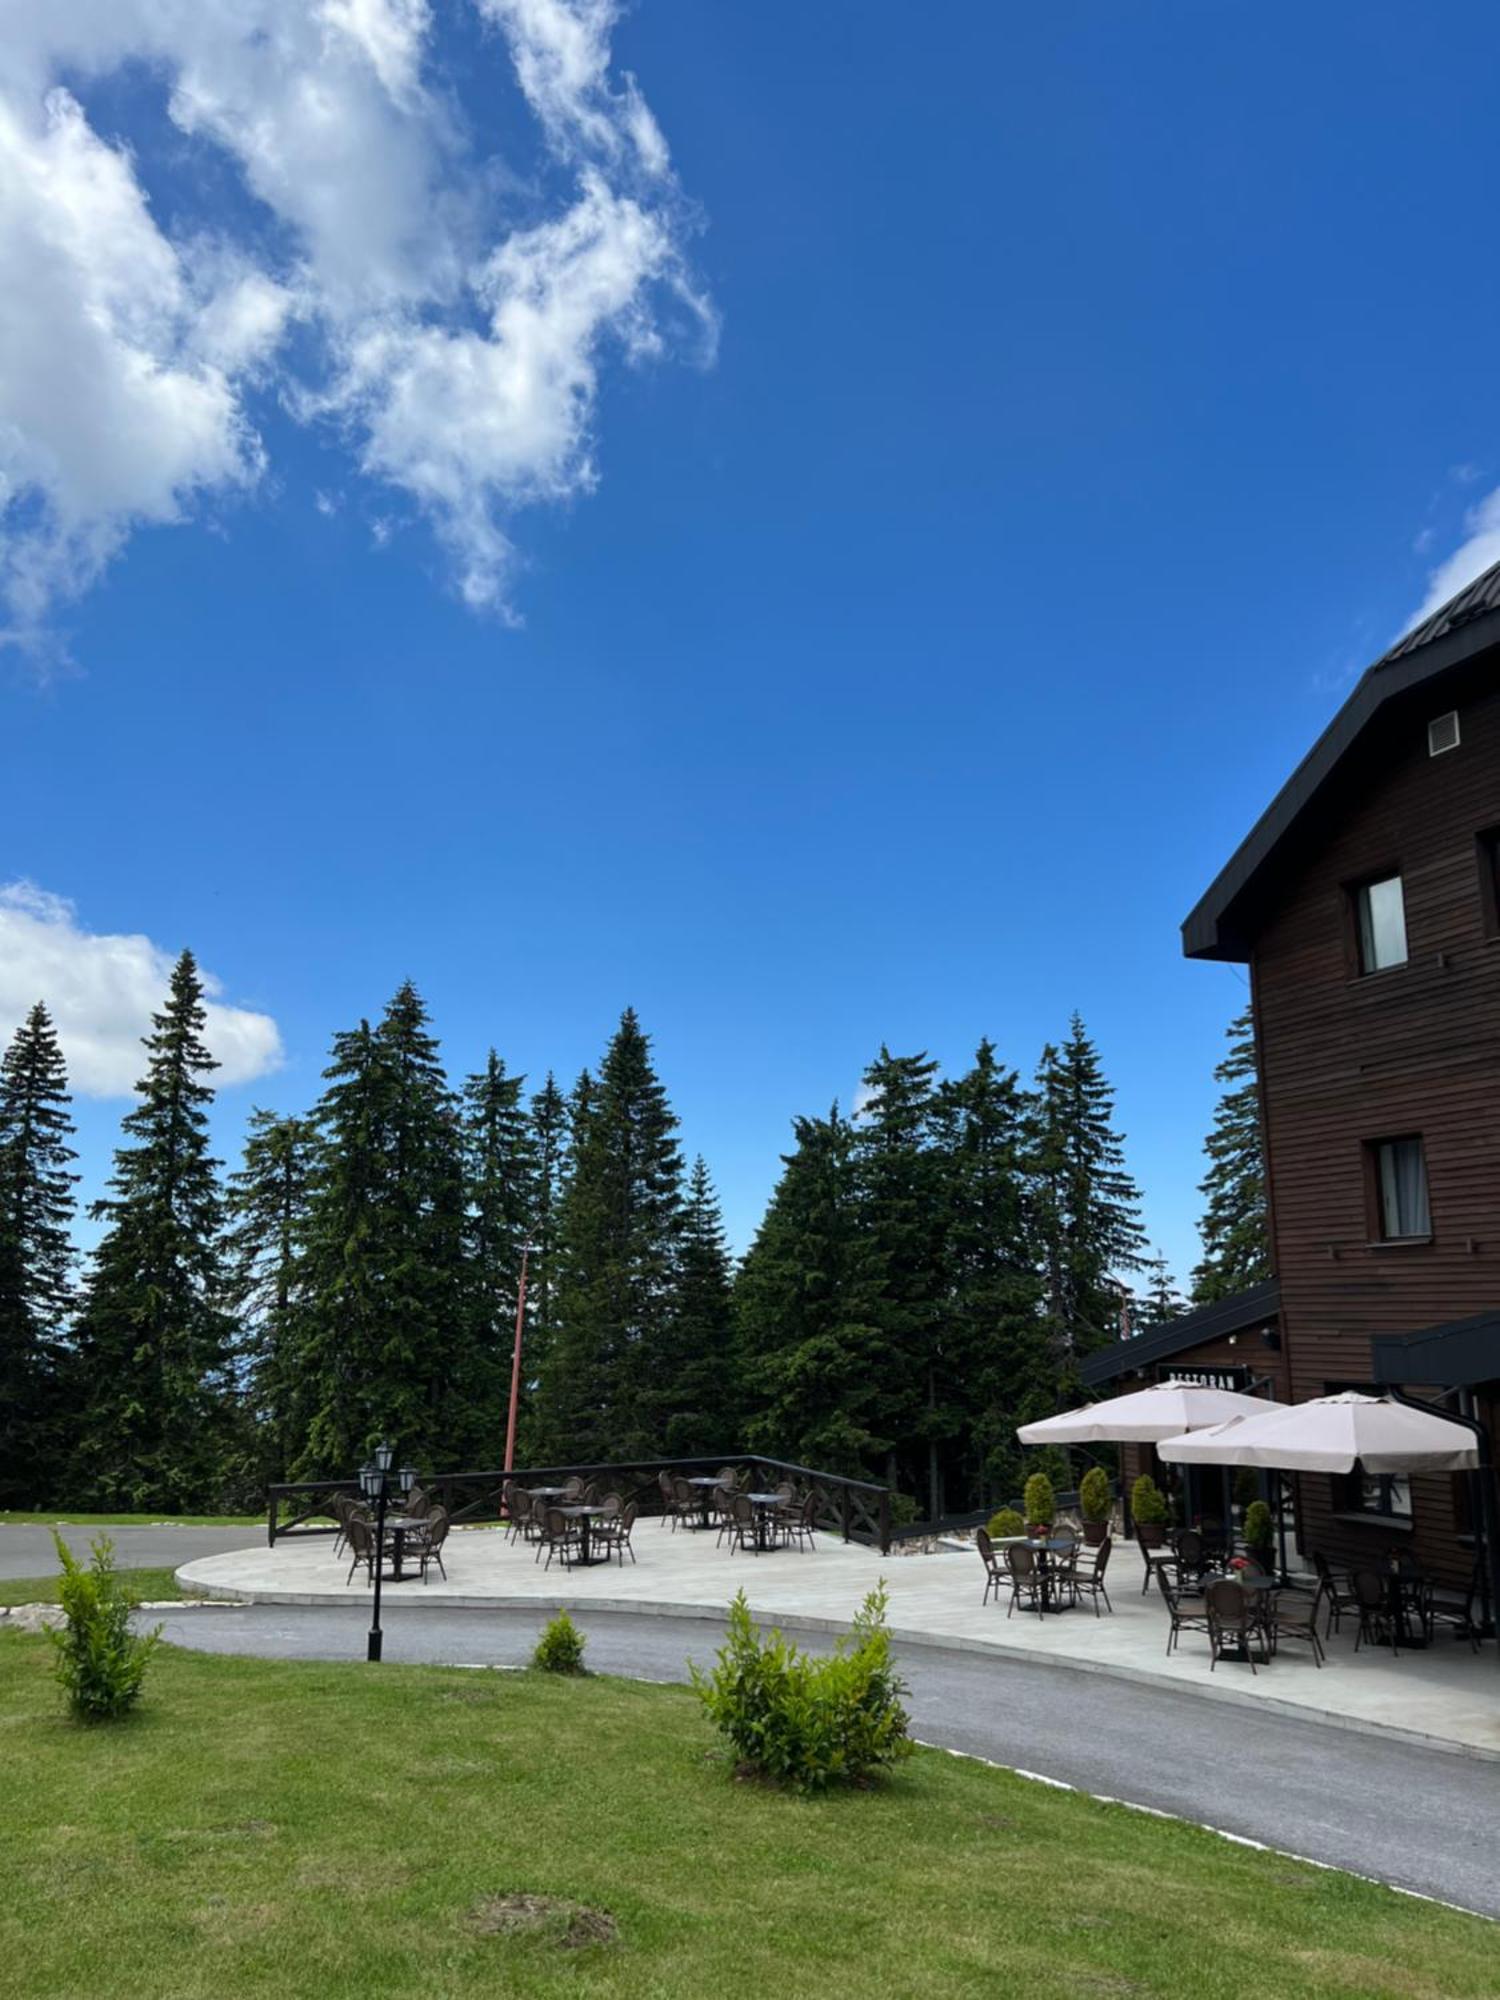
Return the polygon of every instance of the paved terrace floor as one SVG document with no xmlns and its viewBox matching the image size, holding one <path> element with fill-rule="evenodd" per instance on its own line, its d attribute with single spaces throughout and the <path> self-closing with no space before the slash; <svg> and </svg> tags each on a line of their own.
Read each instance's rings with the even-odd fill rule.
<svg viewBox="0 0 1500 2000">
<path fill-rule="evenodd" d="M 1160 1687 L 1188 1689 L 1213 1697 L 1500 1758 L 1500 1669 L 1493 1641 L 1474 1656 L 1465 1642 L 1441 1631 L 1432 1649 L 1392 1657 L 1388 1649 L 1354 1649 L 1354 1624 L 1346 1617 L 1320 1671 L 1305 1646 L 1287 1646 L 1252 1678 L 1249 1666 L 1224 1659 L 1211 1675 L 1205 1637 L 1186 1633 L 1169 1660 L 1165 1609 L 1156 1591 L 1143 1597 L 1141 1563 L 1134 1548 L 1118 1549 L 1109 1576 L 1114 1612 L 1096 1619 L 1087 1605 L 1043 1618 L 982 1601 L 984 1575 L 976 1552 L 882 1557 L 871 1549 L 821 1536 L 814 1551 L 781 1550 L 761 1556 L 719 1549 L 713 1531 L 672 1530 L 650 1519 L 636 1526 L 637 1564 L 545 1569 L 525 1543 L 510 1543 L 499 1529 L 455 1530 L 444 1549 L 449 1577 L 385 1585 L 385 1602 L 459 1609 L 611 1610 L 721 1620 L 729 1599 L 743 1585 L 756 1616 L 814 1630 L 843 1629 L 873 1585 L 884 1576 L 890 1593 L 889 1623 L 900 1640 L 1084 1669 Z M 177 1570 L 181 1585 L 206 1595 L 285 1605 L 358 1603 L 368 1592 L 361 1576 L 346 1585 L 347 1559 L 334 1558 L 329 1538 L 250 1547 L 189 1562 Z"/>
</svg>

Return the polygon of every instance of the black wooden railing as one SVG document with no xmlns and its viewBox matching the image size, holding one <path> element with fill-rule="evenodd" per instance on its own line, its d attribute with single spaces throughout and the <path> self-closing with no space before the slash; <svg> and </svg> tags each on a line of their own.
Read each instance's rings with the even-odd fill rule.
<svg viewBox="0 0 1500 2000">
<path fill-rule="evenodd" d="M 893 1537 L 890 1488 L 755 1454 L 727 1454 L 689 1458 L 648 1458 L 619 1463 L 576 1463 L 518 1468 L 509 1473 L 492 1470 L 421 1474 L 422 1489 L 458 1523 L 498 1522 L 504 1515 L 503 1486 L 507 1478 L 524 1487 L 560 1484 L 572 1476 L 609 1485 L 636 1502 L 643 1516 L 663 1511 L 658 1476 L 662 1471 L 686 1477 L 713 1473 L 725 1466 L 748 1467 L 769 1485 L 789 1477 L 805 1486 L 818 1500 L 817 1525 L 848 1540 L 871 1544 L 887 1554 Z M 336 1529 L 326 1510 L 335 1495 L 360 1496 L 357 1478 L 274 1484 L 268 1488 L 267 1529 L 271 1547 L 281 1540 L 335 1535 Z"/>
</svg>

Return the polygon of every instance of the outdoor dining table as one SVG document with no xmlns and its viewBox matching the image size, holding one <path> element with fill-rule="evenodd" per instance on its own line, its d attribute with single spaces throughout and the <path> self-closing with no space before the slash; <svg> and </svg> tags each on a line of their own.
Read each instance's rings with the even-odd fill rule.
<svg viewBox="0 0 1500 2000">
<path fill-rule="evenodd" d="M 696 1491 L 701 1517 L 690 1525 L 700 1528 L 711 1526 L 710 1511 L 713 1493 L 725 1483 L 716 1475 L 700 1475 L 688 1477 L 685 1483 Z"/>
<path fill-rule="evenodd" d="M 750 1492 L 747 1496 L 754 1510 L 755 1532 L 757 1548 L 762 1551 L 774 1550 L 774 1533 L 770 1531 L 773 1526 L 775 1513 L 782 1503 L 783 1496 L 775 1492 Z"/>
<path fill-rule="evenodd" d="M 1011 1547 L 1025 1547 L 1037 1557 L 1037 1578 L 1043 1611 L 1063 1609 L 1061 1602 L 1054 1602 L 1054 1570 L 1048 1556 L 1076 1549 L 1077 1541 L 1066 1537 L 1052 1537 L 1041 1539 L 1023 1535 L 995 1539 L 993 1546 L 1002 1548 Z"/>
<path fill-rule="evenodd" d="M 579 1503 L 561 1506 L 555 1509 L 567 1519 L 579 1521 L 580 1527 L 580 1542 L 574 1561 L 578 1566 L 588 1566 L 609 1561 L 608 1552 L 594 1553 L 591 1533 L 592 1523 L 597 1519 L 605 1518 L 613 1511 L 597 1503 Z"/>
<path fill-rule="evenodd" d="M 385 1533 L 391 1553 L 391 1567 L 387 1573 L 388 1580 L 395 1582 L 409 1580 L 416 1572 L 403 1566 L 408 1539 L 419 1542 L 424 1538 L 428 1528 L 428 1522 L 420 1517 L 388 1515 L 385 1522 Z"/>
</svg>

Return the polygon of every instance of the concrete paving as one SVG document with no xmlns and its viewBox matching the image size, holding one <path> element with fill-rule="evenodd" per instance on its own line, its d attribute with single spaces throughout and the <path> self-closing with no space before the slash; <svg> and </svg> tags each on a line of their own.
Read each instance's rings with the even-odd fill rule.
<svg viewBox="0 0 1500 2000">
<path fill-rule="evenodd" d="M 757 1616 L 806 1629 L 841 1630 L 882 1576 L 890 1593 L 889 1622 L 900 1640 L 1102 1674 L 1243 1706 L 1376 1731 L 1384 1737 L 1500 1758 L 1500 1665 L 1492 1642 L 1474 1656 L 1463 1642 L 1441 1632 L 1432 1650 L 1392 1657 L 1387 1649 L 1354 1649 L 1354 1625 L 1347 1618 L 1320 1671 L 1305 1647 L 1284 1646 L 1273 1663 L 1253 1676 L 1248 1665 L 1224 1661 L 1211 1673 L 1206 1638 L 1186 1634 L 1172 1657 L 1166 1656 L 1167 1620 L 1158 1594 L 1143 1596 L 1140 1558 L 1132 1547 L 1119 1548 L 1108 1579 L 1115 1612 L 1096 1619 L 1087 1606 L 1043 1618 L 983 1602 L 983 1572 L 976 1552 L 882 1557 L 868 1548 L 820 1536 L 816 1552 L 780 1551 L 760 1557 L 720 1550 L 713 1533 L 668 1529 L 652 1519 L 636 1526 L 637 1565 L 545 1570 L 525 1544 L 511 1544 L 499 1529 L 457 1531 L 444 1549 L 449 1578 L 385 1586 L 385 1601 L 417 1600 L 434 1610 L 570 1608 L 721 1620 L 730 1597 L 743 1585 Z M 339 1606 L 366 1594 L 362 1578 L 346 1584 L 347 1561 L 334 1558 L 330 1540 L 309 1539 L 192 1560 L 178 1572 L 185 1588 L 262 1603 Z"/>
<path fill-rule="evenodd" d="M 914 1730 L 921 1740 L 1173 1815 L 1500 1918 L 1500 1774 L 1484 1760 L 1440 1754 L 1267 1711 L 1247 1715 L 1142 1684 L 1108 1686 L 1096 1675 L 1066 1667 L 1040 1672 L 1011 1660 L 927 1645 L 897 1648 L 901 1669 L 910 1684 Z M 171 1642 L 196 1649 L 264 1657 L 363 1661 L 370 1613 L 368 1599 L 336 1607 L 212 1606 L 151 1612 Z M 522 1664 L 536 1641 L 541 1609 L 477 1611 L 386 1593 L 384 1656 L 387 1661 L 473 1666 Z M 721 1634 L 707 1619 L 584 1610 L 578 1613 L 592 1669 L 667 1681 L 683 1680 L 688 1657 L 708 1665 Z M 830 1644 L 828 1635 L 787 1627 L 813 1650 Z"/>
<path fill-rule="evenodd" d="M 87 1559 L 90 1541 L 104 1533 L 113 1538 L 118 1566 L 172 1568 L 186 1561 L 244 1549 L 256 1541 L 265 1552 L 265 1530 L 251 1527 L 186 1527 L 169 1524 L 161 1526 L 62 1526 L 63 1537 L 74 1555 Z M 58 1568 L 50 1526 L 0 1524 L 0 1579 L 52 1576 Z"/>
</svg>

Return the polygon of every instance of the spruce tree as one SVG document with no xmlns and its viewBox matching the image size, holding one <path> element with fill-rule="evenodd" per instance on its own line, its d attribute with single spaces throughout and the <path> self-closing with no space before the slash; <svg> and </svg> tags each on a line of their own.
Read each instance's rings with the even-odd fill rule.
<svg viewBox="0 0 1500 2000">
<path fill-rule="evenodd" d="M 569 1108 L 550 1070 L 542 1087 L 532 1099 L 530 1109 L 530 1142 L 533 1167 L 533 1207 L 530 1232 L 532 1251 L 528 1264 L 527 1355 L 526 1380 L 534 1382 L 553 1338 L 557 1217 L 568 1156 Z"/>
<path fill-rule="evenodd" d="M 685 1457 L 732 1451 L 742 1446 L 739 1371 L 731 1312 L 731 1267 L 719 1206 L 705 1161 L 697 1156 L 688 1179 L 675 1277 L 667 1350 L 652 1390 L 657 1406 L 653 1423 L 668 1456 Z"/>
<path fill-rule="evenodd" d="M 961 1433 L 965 1415 L 945 1358 L 942 1301 L 946 1217 L 941 1156 L 932 1142 L 939 1104 L 935 1081 L 938 1065 L 924 1054 L 897 1057 L 884 1044 L 863 1077 L 865 1104 L 855 1127 L 854 1156 L 866 1250 L 875 1287 L 870 1308 L 879 1336 L 871 1357 L 874 1427 L 887 1441 L 880 1475 L 901 1491 L 923 1494 L 931 1508 L 941 1511 L 941 1457 Z"/>
<path fill-rule="evenodd" d="M 298 1326 L 308 1383 L 310 1418 L 297 1476 L 349 1475 L 382 1435 L 420 1466 L 442 1470 L 495 1460 L 503 1417 L 497 1363 L 476 1342 L 464 1250 L 465 1207 L 460 1119 L 420 997 L 409 981 L 398 990 L 376 1030 L 365 1023 L 335 1039 L 326 1092 L 315 1113 L 321 1156 L 310 1199 Z"/>
<path fill-rule="evenodd" d="M 1181 1295 L 1164 1256 L 1155 1253 L 1142 1259 L 1140 1266 L 1140 1281 L 1135 1288 L 1135 1313 L 1137 1328 L 1163 1325 L 1180 1316 L 1186 1308 L 1186 1302 Z"/>
<path fill-rule="evenodd" d="M 783 1157 L 783 1172 L 734 1284 L 733 1309 L 748 1406 L 746 1441 L 755 1450 L 848 1476 L 863 1478 L 882 1463 L 888 1440 L 876 1428 L 879 1402 L 875 1366 L 881 1339 L 875 1320 L 876 1276 L 861 1215 L 851 1128 L 835 1105 L 827 1118 L 794 1120 L 795 1149 Z"/>
<path fill-rule="evenodd" d="M 1026 1162 L 1026 1103 L 1015 1072 L 1000 1065 L 992 1042 L 984 1039 L 968 1072 L 943 1086 L 941 1144 L 947 1212 L 944 1289 L 943 1394 L 962 1412 L 962 1424 L 945 1455 L 943 1499 L 947 1509 L 980 1506 L 1019 1492 L 1022 1468 L 1017 1426 L 1051 1411 L 1053 1391 L 1040 1281 L 1033 1264 Z"/>
<path fill-rule="evenodd" d="M 1204 1253 L 1192 1276 L 1193 1299 L 1208 1304 L 1260 1283 L 1271 1275 L 1266 1185 L 1262 1145 L 1260 1099 L 1252 1015 L 1248 1006 L 1227 1029 L 1230 1051 L 1213 1073 L 1223 1089 L 1205 1147 L 1210 1167 L 1199 1188 L 1207 1203 L 1200 1225 Z"/>
<path fill-rule="evenodd" d="M 63 1056 L 46 1007 L 39 1001 L 16 1031 L 0 1064 L 0 1507 L 26 1507 L 65 1497 L 58 1486 L 60 1466 L 58 1371 L 73 1294 L 74 1255 L 70 1231 L 75 1209 L 71 1119 Z"/>
<path fill-rule="evenodd" d="M 310 1418 L 299 1336 L 303 1287 L 301 1271 L 313 1181 L 318 1161 L 316 1128 L 311 1120 L 257 1109 L 252 1112 L 241 1167 L 231 1176 L 227 1206 L 231 1225 L 226 1239 L 232 1304 L 238 1324 L 241 1388 L 252 1422 L 261 1481 L 284 1481 L 304 1443 Z"/>
<path fill-rule="evenodd" d="M 476 1363 L 493 1379 L 495 1398 L 509 1378 L 519 1294 L 522 1256 L 536 1207 L 536 1159 L 531 1122 L 522 1101 L 525 1078 L 507 1075 L 503 1061 L 491 1049 L 484 1070 L 467 1078 L 464 1088 L 463 1127 L 466 1192 L 465 1248 Z"/>
<path fill-rule="evenodd" d="M 682 1228 L 681 1155 L 674 1135 L 677 1121 L 650 1060 L 650 1045 L 633 1010 L 626 1009 L 596 1079 L 574 1094 L 572 1157 L 558 1215 L 558 1264 L 553 1341 L 542 1361 L 535 1428 L 538 1454 L 550 1460 L 599 1461 L 660 1453 L 658 1385 L 670 1338 L 678 1248 Z"/>
<path fill-rule="evenodd" d="M 108 1194 L 90 1212 L 106 1226 L 92 1261 L 76 1333 L 84 1405 L 73 1487 L 76 1503 L 109 1510 L 191 1511 L 221 1502 L 235 1442 L 221 1191 L 208 1145 L 209 1076 L 217 1066 L 202 1039 L 205 1018 L 201 982 L 192 955 L 185 951 L 174 968 L 167 1000 L 144 1044 L 149 1058 L 136 1106 L 126 1117 Z"/>
<path fill-rule="evenodd" d="M 1125 1169 L 1123 1138 L 1114 1128 L 1114 1095 L 1080 1017 L 1075 1013 L 1064 1045 L 1045 1048 L 1038 1071 L 1033 1109 L 1032 1173 L 1035 1225 L 1058 1384 L 1068 1383 L 1079 1360 L 1117 1335 L 1125 1275 L 1138 1268 L 1145 1253 L 1138 1191 Z"/>
</svg>

